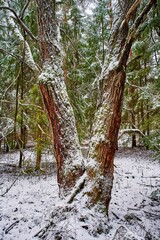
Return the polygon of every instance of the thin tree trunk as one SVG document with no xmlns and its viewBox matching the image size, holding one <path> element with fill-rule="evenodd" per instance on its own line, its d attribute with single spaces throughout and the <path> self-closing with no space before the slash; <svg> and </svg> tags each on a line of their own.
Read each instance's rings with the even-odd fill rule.
<svg viewBox="0 0 160 240">
<path fill-rule="evenodd" d="M 102 43 L 102 64 L 104 64 L 105 56 L 105 42 L 104 29 L 104 17 L 102 14 L 101 21 L 101 35 L 102 41 L 101 39 Z"/>
<path fill-rule="evenodd" d="M 37 139 L 36 150 L 36 163 L 35 170 L 38 171 L 40 170 L 41 166 L 42 152 L 42 143 L 40 138 L 38 141 Z M 41 139 L 41 134 L 39 136 Z"/>
<path fill-rule="evenodd" d="M 63 47 L 64 51 L 63 64 L 64 77 L 66 85 L 68 82 L 68 74 L 67 59 L 67 39 L 65 34 L 64 33 Z M 67 9 L 68 11 L 66 4 L 64 4 L 63 7 L 63 25 L 66 32 L 67 32 Z"/>
<path fill-rule="evenodd" d="M 36 128 L 36 163 L 35 170 L 38 171 L 39 171 L 41 166 L 42 152 L 42 144 L 43 134 L 41 129 L 42 119 L 42 113 L 41 111 L 39 112 L 38 110 L 36 117 L 37 121 Z"/>
<path fill-rule="evenodd" d="M 19 143 L 20 147 L 19 145 L 20 150 L 19 161 L 19 168 L 22 168 L 23 160 L 23 155 L 22 151 L 24 147 L 24 137 L 23 133 L 24 135 L 23 128 L 24 121 L 23 117 L 24 119 L 23 109 L 21 109 L 20 113 L 21 117 L 20 126 L 20 139 Z M 23 63 L 21 63 L 21 77 L 20 81 L 21 79 L 20 83 L 21 89 L 20 100 L 23 100 L 24 94 L 23 84 L 24 72 Z M 26 50 L 23 50 L 23 60 L 24 58 L 24 53 L 25 55 L 24 51 Z"/>
<path fill-rule="evenodd" d="M 129 91 L 131 99 L 130 101 L 131 115 L 131 127 L 132 129 L 136 129 L 136 115 L 135 108 L 136 102 L 135 93 L 135 89 L 134 85 L 131 85 L 130 87 L 130 91 Z M 132 148 L 136 147 L 137 143 L 136 142 L 136 136 L 135 132 L 132 132 Z"/>
</svg>

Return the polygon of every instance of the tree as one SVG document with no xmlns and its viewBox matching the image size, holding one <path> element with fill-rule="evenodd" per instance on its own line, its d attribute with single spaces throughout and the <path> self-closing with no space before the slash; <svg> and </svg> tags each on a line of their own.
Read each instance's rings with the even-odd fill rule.
<svg viewBox="0 0 160 240">
<path fill-rule="evenodd" d="M 72 202 L 76 194 L 82 189 L 88 200 L 86 204 L 90 207 L 95 205 L 100 208 L 108 214 L 108 210 L 113 182 L 114 162 L 114 156 L 118 147 L 117 145 L 118 133 L 121 121 L 121 111 L 126 74 L 126 66 L 132 44 L 146 25 L 141 24 L 145 21 L 145 17 L 152 7 L 156 5 L 157 0 L 150 0 L 146 5 L 139 8 L 141 1 L 139 0 L 112 1 L 112 22 L 111 37 L 109 41 L 106 45 L 108 49 L 98 84 L 101 84 L 102 94 L 98 100 L 92 131 L 88 163 L 86 166 L 87 170 L 86 178 L 83 174 L 82 180 L 68 202 Z M 75 184 L 77 180 L 83 173 L 83 160 L 78 139 L 73 110 L 68 95 L 64 79 L 62 64 L 63 55 L 59 40 L 59 34 L 56 22 L 56 2 L 51 0 L 44 1 L 42 0 L 36 0 L 37 8 L 39 37 L 38 40 L 40 49 L 42 64 L 41 71 L 37 66 L 34 61 L 28 44 L 20 32 L 12 18 L 8 14 L 8 20 L 21 44 L 25 44 L 25 61 L 34 73 L 35 78 L 39 79 L 39 86 L 48 115 L 50 121 L 53 138 L 53 146 L 58 168 L 58 182 L 61 189 L 70 190 Z M 23 27 L 29 35 L 33 37 L 29 30 L 24 26 Z M 11 10 L 6 7 L 2 9 Z M 24 24 L 20 20 L 20 25 Z"/>
<path fill-rule="evenodd" d="M 159 50 L 159 39 L 157 34 L 154 28 L 155 23 L 157 22 L 157 18 L 155 16 L 157 10 L 155 9 L 152 14 L 154 15 L 153 19 L 151 18 L 147 26 L 143 32 L 138 38 L 133 45 L 129 60 L 127 66 L 127 71 L 125 93 L 123 113 L 122 122 L 121 126 L 123 134 L 132 134 L 133 141 L 136 138 L 137 145 L 144 145 L 148 148 L 159 149 L 158 144 L 158 127 L 157 112 L 159 108 L 157 90 L 156 86 L 159 80 L 159 75 L 157 71 L 157 68 L 159 64 L 159 58 L 157 57 L 157 53 Z M 134 146 L 133 142 L 132 140 L 132 146 Z"/>
<path fill-rule="evenodd" d="M 109 203 L 111 198 L 111 192 L 113 183 L 114 161 L 114 156 L 118 147 L 117 144 L 118 133 L 121 121 L 121 111 L 126 73 L 126 66 L 132 44 L 139 33 L 139 26 L 143 21 L 144 17 L 149 11 L 156 1 L 149 1 L 145 8 L 141 12 L 137 14 L 137 18 L 134 17 L 138 6 L 139 6 L 141 1 L 125 1 L 121 2 L 117 1 L 112 6 L 113 21 L 112 30 L 112 36 L 109 43 L 108 49 L 112 49 L 107 55 L 104 63 L 104 67 L 101 78 L 103 81 L 103 93 L 100 106 L 98 108 L 95 117 L 93 128 L 93 135 L 91 141 L 89 154 L 92 162 L 91 166 L 89 166 L 87 171 L 91 186 L 88 193 L 89 197 L 89 201 L 91 205 L 99 204 L 108 214 Z"/>
<path fill-rule="evenodd" d="M 44 103 L 46 108 L 52 129 L 53 139 L 54 152 L 57 162 L 58 173 L 57 175 L 58 179 L 58 183 L 62 189 L 66 189 L 73 186 L 78 178 L 82 175 L 83 171 L 82 164 L 82 154 L 80 148 L 73 110 L 71 105 L 69 99 L 66 88 L 62 67 L 62 55 L 60 43 L 58 37 L 58 31 L 56 23 L 56 5 L 55 1 L 48 0 L 48 1 L 37 0 L 38 23 L 39 29 L 39 41 L 41 54 L 43 65 L 42 72 L 39 77 L 39 85 L 43 98 Z"/>
</svg>

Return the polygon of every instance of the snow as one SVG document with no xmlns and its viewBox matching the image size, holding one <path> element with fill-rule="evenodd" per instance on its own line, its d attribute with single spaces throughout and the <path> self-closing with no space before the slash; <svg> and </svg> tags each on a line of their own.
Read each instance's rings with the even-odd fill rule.
<svg viewBox="0 0 160 240">
<path fill-rule="evenodd" d="M 18 162 L 19 152 L 14 152 L 7 154 L 0 154 L 0 195 L 2 195 L 18 176 L 17 180 L 9 191 L 4 196 L 0 196 L 0 240 L 24 240 L 39 239 L 33 236 L 50 222 L 55 225 L 54 229 L 49 229 L 48 234 L 45 239 L 54 239 L 53 237 L 59 230 L 63 235 L 64 239 L 77 239 L 92 240 L 96 239 L 103 240 L 112 240 L 117 230 L 121 226 L 128 230 L 127 234 L 136 236 L 136 239 L 144 239 L 149 233 L 153 236 L 147 239 L 159 240 L 160 236 L 160 228 L 159 224 L 160 214 L 160 205 L 158 201 L 153 199 L 151 193 L 158 189 L 160 185 L 160 179 L 159 174 L 160 166 L 158 161 L 153 161 L 152 152 L 141 149 L 126 149 L 122 148 L 117 154 L 115 161 L 115 175 L 112 198 L 109 213 L 109 221 L 100 213 L 96 212 L 92 209 L 88 209 L 84 208 L 84 204 L 80 201 L 74 209 L 74 204 L 67 205 L 64 201 L 60 200 L 58 194 L 58 187 L 56 183 L 56 171 L 55 160 L 52 155 L 47 153 L 43 155 L 42 167 L 46 168 L 46 172 L 38 173 L 34 172 L 26 174 L 28 163 L 33 166 L 34 162 L 34 153 L 32 149 L 24 150 L 25 162 L 24 172 L 19 177 L 19 172 L 15 166 Z M 104 232 L 101 234 L 101 229 L 105 227 Z M 95 233 L 97 228 L 100 233 Z"/>
<path fill-rule="evenodd" d="M 118 224 L 124 223 L 128 225 L 131 230 L 132 230 L 142 237 L 144 237 L 147 232 L 151 233 L 155 239 L 159 239 L 160 235 L 160 228 L 159 224 L 160 216 L 160 202 L 155 202 L 151 201 L 151 193 L 156 190 L 160 188 L 160 178 L 159 176 L 160 166 L 158 162 L 153 160 L 147 151 L 137 149 L 132 152 L 129 150 L 119 152 L 115 160 L 115 176 L 114 183 L 113 192 L 110 210 L 111 218 L 114 224 L 113 212 L 120 218 Z M 126 223 L 127 214 L 130 215 L 134 214 L 132 219 Z M 154 219 L 154 213 L 156 217 Z"/>
<path fill-rule="evenodd" d="M 34 61 L 32 53 L 28 43 L 25 40 L 20 31 L 17 25 L 15 24 L 14 19 L 13 13 L 10 11 L 6 11 L 6 16 L 8 25 L 10 26 L 12 30 L 18 41 L 19 47 L 19 49 L 25 49 L 25 62 L 34 73 L 36 77 L 39 73 L 39 70 L 37 66 Z M 8 7 L 9 7 L 7 1 L 2 1 L 3 6 Z"/>
</svg>

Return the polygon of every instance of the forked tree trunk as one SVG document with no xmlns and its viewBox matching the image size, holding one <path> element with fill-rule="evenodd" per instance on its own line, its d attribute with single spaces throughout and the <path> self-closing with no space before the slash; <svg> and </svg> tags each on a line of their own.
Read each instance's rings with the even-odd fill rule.
<svg viewBox="0 0 160 240">
<path fill-rule="evenodd" d="M 42 0 L 36 0 L 37 6 L 38 17 L 39 37 L 40 47 L 43 64 L 42 72 L 39 77 L 39 85 L 43 98 L 44 104 L 46 108 L 50 122 L 53 139 L 54 152 L 57 163 L 58 174 L 57 175 L 58 179 L 58 183 L 62 189 L 67 189 L 73 187 L 77 179 L 81 176 L 83 172 L 82 165 L 82 154 L 80 148 L 73 110 L 69 100 L 63 74 L 62 65 L 61 47 L 59 44 L 58 36 L 55 13 L 55 1 L 51 0 L 44 1 Z"/>
<path fill-rule="evenodd" d="M 108 48 L 112 50 L 107 56 L 109 57 L 104 62 L 104 68 L 102 72 L 102 78 L 104 81 L 103 94 L 101 104 L 97 110 L 94 123 L 89 155 L 90 159 L 88 160 L 86 184 L 85 192 L 89 198 L 87 204 L 90 206 L 98 205 L 108 213 L 108 208 L 111 196 L 111 192 L 113 183 L 114 159 L 115 152 L 117 149 L 117 141 L 121 118 L 121 109 L 125 80 L 125 73 L 126 65 L 132 43 L 136 37 L 138 27 L 144 20 L 148 12 L 157 1 L 155 0 L 150 0 L 144 8 L 141 13 L 132 26 L 129 32 L 129 22 L 135 13 L 137 7 L 141 1 L 139 0 L 128 0 L 122 1 L 116 0 L 112 6 L 113 14 L 113 28 L 112 37 Z M 50 120 L 53 137 L 54 150 L 58 169 L 58 182 L 63 189 L 71 188 L 83 171 L 82 166 L 82 156 L 77 135 L 73 110 L 70 104 L 63 76 L 60 48 L 57 36 L 57 28 L 55 22 L 55 0 L 36 0 L 38 13 L 38 21 L 40 46 L 43 63 L 43 68 L 39 78 L 40 84 L 40 88 L 44 101 L 45 106 Z M 29 47 L 25 41 L 26 46 L 25 50 L 27 54 L 25 55 L 28 66 L 34 71 L 35 76 L 39 75 L 39 70 L 33 60 Z M 11 17 L 10 22 L 20 42 L 24 44 L 24 40 L 13 22 Z M 73 193 L 71 200 L 75 195 Z"/>
</svg>

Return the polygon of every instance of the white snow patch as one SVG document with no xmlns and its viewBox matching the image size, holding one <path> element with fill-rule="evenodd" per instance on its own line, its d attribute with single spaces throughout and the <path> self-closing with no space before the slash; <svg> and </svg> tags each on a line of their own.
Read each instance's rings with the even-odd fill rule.
<svg viewBox="0 0 160 240">
<path fill-rule="evenodd" d="M 85 196 L 75 209 L 71 203 L 71 210 L 61 214 L 58 209 L 67 204 L 58 198 L 58 188 L 56 182 L 56 176 L 54 172 L 48 175 L 24 175 L 20 176 L 13 186 L 5 196 L 0 198 L 0 209 L 1 213 L 0 220 L 0 239 L 5 240 L 27 240 L 38 239 L 33 237 L 39 230 L 50 222 L 50 213 L 54 214 L 55 209 L 60 214 L 54 220 L 57 222 L 56 229 L 64 231 L 64 234 L 68 234 L 68 240 L 70 236 L 77 240 L 92 240 L 96 239 L 103 240 L 112 240 L 117 229 L 121 226 L 125 226 L 129 231 L 140 239 L 144 239 L 148 231 L 152 236 L 151 240 L 158 240 L 160 237 L 159 219 L 160 215 L 160 202 L 154 201 L 150 198 L 152 192 L 158 189 L 160 182 L 159 172 L 160 166 L 158 162 L 153 160 L 149 151 L 139 150 L 128 150 L 120 150 L 115 159 L 115 177 L 112 198 L 110 207 L 109 223 L 101 213 L 95 213 L 94 209 L 88 209 L 84 208 Z M 13 164 L 18 164 L 18 152 L 10 154 L 0 154 L 0 194 L 2 194 L 12 183 L 17 175 L 15 171 L 3 171 L 4 163 Z M 103 222 L 103 226 L 108 226 L 109 232 L 97 234 L 93 235 L 95 227 L 97 230 L 99 222 Z M 26 159 L 34 158 L 33 151 L 25 151 Z M 46 154 L 42 161 L 50 162 L 53 161 L 53 157 Z M 54 239 L 52 229 L 46 239 Z M 12 226 L 10 230 L 8 226 Z M 66 216 L 66 219 L 61 219 Z M 89 232 L 93 233 L 90 236 Z"/>
</svg>

